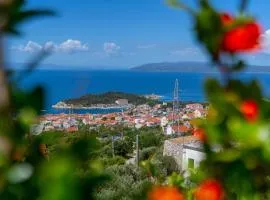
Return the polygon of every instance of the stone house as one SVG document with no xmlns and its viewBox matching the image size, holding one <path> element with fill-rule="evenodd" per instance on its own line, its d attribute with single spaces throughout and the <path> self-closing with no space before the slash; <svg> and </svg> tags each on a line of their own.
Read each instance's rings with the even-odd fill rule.
<svg viewBox="0 0 270 200">
<path fill-rule="evenodd" d="M 194 150 L 195 148 L 193 144 L 197 144 L 200 143 L 198 139 L 196 137 L 192 136 L 182 136 L 184 137 L 180 137 L 168 140 L 165 140 L 164 144 L 163 155 L 166 156 L 170 156 L 174 159 L 177 164 L 180 171 L 182 171 L 187 170 L 188 166 L 192 167 L 192 164 L 188 165 L 188 160 L 191 164 L 192 161 L 194 163 L 194 167 L 198 166 L 200 161 L 204 158 L 201 153 L 202 153 L 200 149 L 200 151 L 196 150 Z M 189 160 L 193 158 L 193 161 Z"/>
</svg>

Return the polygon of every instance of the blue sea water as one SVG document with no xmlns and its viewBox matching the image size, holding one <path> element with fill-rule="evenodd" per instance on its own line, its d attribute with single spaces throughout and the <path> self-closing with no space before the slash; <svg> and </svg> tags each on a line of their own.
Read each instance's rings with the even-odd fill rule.
<svg viewBox="0 0 270 200">
<path fill-rule="evenodd" d="M 152 93 L 164 96 L 164 100 L 171 100 L 173 95 L 174 85 L 176 79 L 179 79 L 180 101 L 206 101 L 204 94 L 203 84 L 205 80 L 210 77 L 215 77 L 220 79 L 220 75 L 217 73 L 190 73 L 168 72 L 136 72 L 127 70 L 119 71 L 113 71 L 73 70 L 69 71 L 65 70 L 36 70 L 31 74 L 20 82 L 20 87 L 24 89 L 29 90 L 39 85 L 43 86 L 46 92 L 46 96 L 44 109 L 46 113 L 51 113 L 68 112 L 68 110 L 54 110 L 51 106 L 64 99 L 79 97 L 88 93 L 101 93 L 109 91 L 119 91 L 137 94 L 152 94 Z M 237 75 L 237 78 L 248 81 L 254 79 L 258 80 L 261 84 L 265 95 L 270 97 L 270 74 L 266 73 L 248 73 Z M 77 113 L 96 113 L 118 111 L 120 110 L 104 110 L 73 110 Z"/>
</svg>

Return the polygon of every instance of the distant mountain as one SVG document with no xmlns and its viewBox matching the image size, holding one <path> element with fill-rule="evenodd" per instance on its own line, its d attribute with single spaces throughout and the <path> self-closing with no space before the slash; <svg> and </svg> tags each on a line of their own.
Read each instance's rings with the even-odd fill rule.
<svg viewBox="0 0 270 200">
<path fill-rule="evenodd" d="M 157 72 L 205 72 L 217 72 L 217 68 L 211 67 L 211 64 L 207 63 L 197 62 L 162 62 L 160 63 L 151 63 L 131 68 L 132 71 L 138 71 Z M 245 71 L 246 72 L 270 72 L 270 66 L 248 66 Z"/>
</svg>

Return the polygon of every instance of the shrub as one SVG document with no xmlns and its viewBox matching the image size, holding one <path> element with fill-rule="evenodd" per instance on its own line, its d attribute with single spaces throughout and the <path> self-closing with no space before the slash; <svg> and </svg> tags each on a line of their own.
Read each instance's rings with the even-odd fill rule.
<svg viewBox="0 0 270 200">
<path fill-rule="evenodd" d="M 139 160 L 141 161 L 149 159 L 150 157 L 154 155 L 157 150 L 157 147 L 149 147 L 142 149 L 139 153 Z"/>
<path fill-rule="evenodd" d="M 124 158 L 120 156 L 116 156 L 114 157 L 104 157 L 101 159 L 101 163 L 102 162 L 104 167 L 106 168 L 113 165 L 121 165 L 125 164 L 125 160 L 126 162 L 125 158 Z"/>
</svg>

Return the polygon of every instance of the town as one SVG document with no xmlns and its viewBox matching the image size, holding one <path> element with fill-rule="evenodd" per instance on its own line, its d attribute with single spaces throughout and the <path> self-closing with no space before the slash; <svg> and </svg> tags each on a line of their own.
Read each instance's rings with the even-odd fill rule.
<svg viewBox="0 0 270 200">
<path fill-rule="evenodd" d="M 157 104 L 151 107 L 150 105 L 144 104 L 134 107 L 125 111 L 113 113 L 103 114 L 49 114 L 43 115 L 39 117 L 39 124 L 33 125 L 32 130 L 32 134 L 37 135 L 43 132 L 55 130 L 70 132 L 74 132 L 78 131 L 80 125 L 88 125 L 90 129 L 94 129 L 100 126 L 109 126 L 122 125 L 128 127 L 133 127 L 137 129 L 144 127 L 151 127 L 160 126 L 162 129 L 165 135 L 173 135 L 171 134 L 183 135 L 191 131 L 193 127 L 190 122 L 193 119 L 205 117 L 208 108 L 199 103 L 187 104 L 181 107 L 177 113 L 168 105 L 169 104 L 164 102 L 161 104 Z"/>
</svg>

